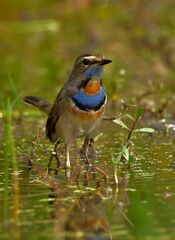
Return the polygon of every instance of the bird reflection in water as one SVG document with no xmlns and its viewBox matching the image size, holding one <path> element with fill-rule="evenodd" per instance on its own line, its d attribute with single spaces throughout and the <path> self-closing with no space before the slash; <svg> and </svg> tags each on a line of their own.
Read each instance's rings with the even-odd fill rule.
<svg viewBox="0 0 175 240">
<path fill-rule="evenodd" d="M 73 183 L 72 179 L 76 176 L 72 176 L 71 181 L 69 177 L 66 187 L 64 181 L 59 181 L 59 177 L 57 177 L 57 181 L 53 184 L 52 190 L 53 194 L 50 198 L 51 199 L 50 203 L 53 207 L 52 217 L 54 218 L 55 226 L 55 239 L 64 240 L 111 240 L 109 224 L 106 218 L 105 212 L 103 210 L 101 203 L 110 196 L 112 191 L 108 184 L 103 182 L 101 186 L 96 181 L 97 187 L 95 192 L 85 187 L 88 183 L 86 178 L 83 186 L 70 187 Z"/>
</svg>

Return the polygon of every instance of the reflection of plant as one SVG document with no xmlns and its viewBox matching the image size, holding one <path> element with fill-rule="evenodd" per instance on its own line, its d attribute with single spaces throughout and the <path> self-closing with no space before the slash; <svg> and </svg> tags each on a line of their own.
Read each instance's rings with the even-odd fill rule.
<svg viewBox="0 0 175 240">
<path fill-rule="evenodd" d="M 128 118 L 132 120 L 133 122 L 132 127 L 130 128 L 126 126 L 127 125 L 120 120 L 122 119 L 117 119 L 113 120 L 113 122 L 119 125 L 123 128 L 127 130 L 129 132 L 125 143 L 124 143 L 122 148 L 120 152 L 116 154 L 116 153 L 112 155 L 111 163 L 114 165 L 114 173 L 115 181 L 116 185 L 118 183 L 117 172 L 117 168 L 119 164 L 122 160 L 125 161 L 126 164 L 130 166 L 133 163 L 134 159 L 132 155 L 130 154 L 129 147 L 131 146 L 129 146 L 131 138 L 134 132 L 138 132 L 153 133 L 154 131 L 154 129 L 150 128 L 145 128 L 135 129 L 135 127 L 139 119 L 140 119 L 144 112 L 144 108 L 141 107 L 137 109 L 137 112 L 135 118 L 134 118 L 128 114 L 127 113 Z M 125 104 L 124 107 L 126 108 Z"/>
</svg>

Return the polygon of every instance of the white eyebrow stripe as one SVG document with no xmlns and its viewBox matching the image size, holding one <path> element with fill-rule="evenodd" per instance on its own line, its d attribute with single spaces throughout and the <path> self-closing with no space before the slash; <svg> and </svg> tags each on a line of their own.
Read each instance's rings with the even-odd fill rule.
<svg viewBox="0 0 175 240">
<path fill-rule="evenodd" d="M 98 58 L 95 56 L 87 56 L 83 58 L 86 59 L 92 59 L 96 60 Z"/>
</svg>

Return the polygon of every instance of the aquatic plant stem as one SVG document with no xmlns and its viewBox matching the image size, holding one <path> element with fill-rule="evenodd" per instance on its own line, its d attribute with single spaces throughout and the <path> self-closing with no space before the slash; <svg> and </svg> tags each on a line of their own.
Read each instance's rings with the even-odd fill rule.
<svg viewBox="0 0 175 240">
<path fill-rule="evenodd" d="M 114 165 L 114 177 L 115 183 L 117 186 L 119 182 L 118 182 L 117 169 L 117 165 Z"/>
<path fill-rule="evenodd" d="M 10 118 L 8 108 L 6 111 L 6 116 L 5 133 L 5 137 L 4 154 L 4 193 L 3 210 L 3 217 L 4 223 L 8 218 L 8 204 L 9 186 L 9 168 L 10 166 L 9 161 L 9 157 L 10 139 L 10 130 L 9 126 Z"/>
<path fill-rule="evenodd" d="M 135 120 L 129 132 L 126 142 L 126 146 L 127 148 L 130 141 L 131 137 L 135 127 L 138 120 Z"/>
<path fill-rule="evenodd" d="M 11 158 L 12 171 L 13 175 L 12 182 L 13 180 L 13 198 L 14 208 L 13 217 L 15 225 L 15 230 L 14 228 L 15 235 L 18 239 L 19 237 L 19 233 L 18 229 L 17 224 L 19 221 L 19 183 L 18 170 L 17 161 L 16 152 L 13 134 L 12 125 L 12 121 L 11 117 L 12 113 L 12 105 L 10 99 L 7 99 L 6 108 L 6 113 L 5 118 L 6 122 L 5 123 L 6 135 L 6 139 L 5 156 L 6 156 L 5 161 L 8 161 L 4 164 L 6 165 L 5 169 L 6 173 L 6 179 L 5 183 L 7 188 L 8 188 L 9 180 L 8 176 L 9 174 L 10 161 L 8 160 Z M 7 191 L 7 198 L 8 197 L 8 193 Z M 8 198 L 6 200 L 7 202 Z M 7 168 L 8 166 L 8 170 Z"/>
</svg>

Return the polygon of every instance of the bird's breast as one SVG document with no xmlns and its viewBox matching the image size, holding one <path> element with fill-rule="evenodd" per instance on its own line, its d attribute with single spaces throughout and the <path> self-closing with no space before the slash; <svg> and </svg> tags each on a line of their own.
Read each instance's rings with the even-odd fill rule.
<svg viewBox="0 0 175 240">
<path fill-rule="evenodd" d="M 92 82 L 90 82 L 83 88 L 82 89 L 83 92 L 88 95 L 93 95 L 97 94 L 101 91 L 102 87 L 100 83 L 96 81 Z"/>
<path fill-rule="evenodd" d="M 94 83 L 89 83 L 87 86 L 79 90 L 77 94 L 76 95 L 72 97 L 72 99 L 76 107 L 81 110 L 87 112 L 93 111 L 97 111 L 101 109 L 106 102 L 106 98 L 107 98 L 105 89 L 103 85 L 101 86 L 100 84 L 98 85 Z"/>
</svg>

